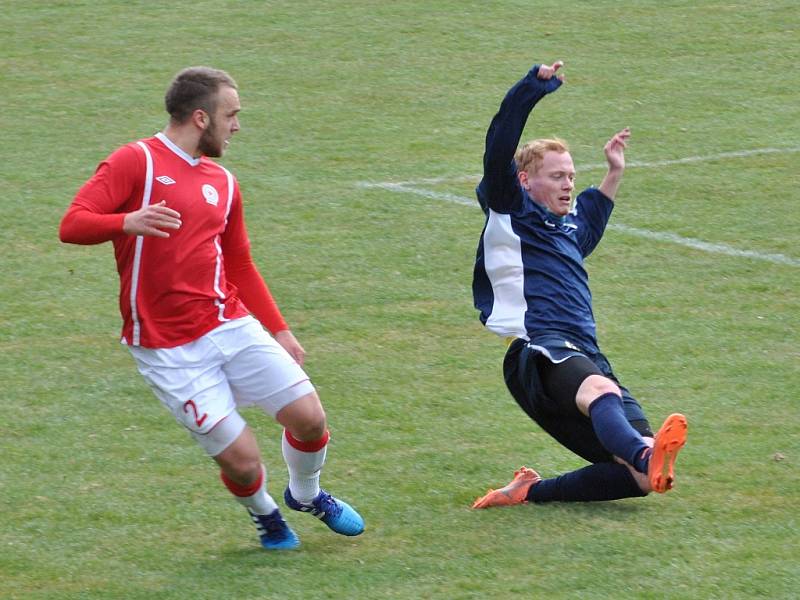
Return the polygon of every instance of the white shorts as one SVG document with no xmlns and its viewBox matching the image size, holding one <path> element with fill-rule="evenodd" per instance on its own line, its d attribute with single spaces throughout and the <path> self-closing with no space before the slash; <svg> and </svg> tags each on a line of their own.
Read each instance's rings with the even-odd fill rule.
<svg viewBox="0 0 800 600">
<path fill-rule="evenodd" d="M 253 317 L 249 316 L 225 323 L 198 339 L 178 347 L 158 349 L 129 346 L 139 371 L 162 403 L 167 407 L 179 423 L 185 426 L 211 456 L 215 456 L 236 439 L 244 427 L 244 422 L 235 410 L 239 407 L 257 405 L 273 417 L 285 406 L 315 390 L 307 375 L 288 353 L 269 335 Z M 217 428 L 224 419 L 225 426 Z"/>
</svg>

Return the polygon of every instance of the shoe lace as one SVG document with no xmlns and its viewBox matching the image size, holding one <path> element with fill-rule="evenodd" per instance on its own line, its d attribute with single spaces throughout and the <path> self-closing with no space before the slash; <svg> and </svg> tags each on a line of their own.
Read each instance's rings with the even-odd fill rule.
<svg viewBox="0 0 800 600">
<path fill-rule="evenodd" d="M 267 535 L 271 537 L 284 535 L 283 534 L 287 526 L 279 516 L 274 518 L 264 518 L 260 519 L 262 525 Z"/>
<path fill-rule="evenodd" d="M 315 500 L 314 505 L 317 510 L 326 514 L 324 515 L 334 518 L 341 514 L 342 508 L 331 495 L 321 490 L 319 497 Z"/>
</svg>

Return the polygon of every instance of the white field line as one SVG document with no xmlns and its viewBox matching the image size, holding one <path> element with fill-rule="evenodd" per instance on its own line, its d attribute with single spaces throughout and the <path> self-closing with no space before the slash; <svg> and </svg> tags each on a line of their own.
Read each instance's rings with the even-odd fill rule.
<svg viewBox="0 0 800 600">
<path fill-rule="evenodd" d="M 477 206 L 477 201 L 471 198 L 444 192 L 440 192 L 412 187 L 413 184 L 408 182 L 404 183 L 376 183 L 362 182 L 357 185 L 364 188 L 377 188 L 400 193 L 407 193 L 416 195 L 431 199 L 440 200 L 472 206 Z"/>
<path fill-rule="evenodd" d="M 608 228 L 627 234 L 663 242 L 672 243 L 707 252 L 742 258 L 760 260 L 780 264 L 800 267 L 800 259 L 776 253 L 765 253 L 740 249 L 724 244 L 712 243 L 667 232 L 659 232 L 611 223 Z M 474 206 L 478 203 L 472 198 L 449 193 L 430 190 L 418 186 L 441 183 L 447 181 L 478 181 L 481 176 L 428 178 L 404 182 L 359 182 L 358 187 L 383 189 L 391 192 L 411 194 L 435 200 L 440 200 L 465 205 Z M 704 156 L 695 156 L 679 159 L 645 162 L 629 162 L 626 168 L 655 168 L 675 165 L 767 154 L 800 152 L 800 147 L 793 148 L 766 148 L 722 153 Z M 579 166 L 579 171 L 587 171 L 605 169 L 605 164 Z"/>
<path fill-rule="evenodd" d="M 697 239 L 680 236 L 676 234 L 667 232 L 658 232 L 631 227 L 623 224 L 612 224 L 608 228 L 624 233 L 653 240 L 674 243 L 698 250 L 735 257 L 753 259 L 791 266 L 800 267 L 800 259 L 793 258 L 782 254 L 772 253 L 763 253 L 754 251 L 738 249 L 725 244 L 705 242 Z"/>
</svg>

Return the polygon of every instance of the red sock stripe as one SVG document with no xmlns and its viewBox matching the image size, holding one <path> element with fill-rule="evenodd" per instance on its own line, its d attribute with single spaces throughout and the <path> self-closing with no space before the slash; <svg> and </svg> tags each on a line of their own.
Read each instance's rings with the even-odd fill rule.
<svg viewBox="0 0 800 600">
<path fill-rule="evenodd" d="M 305 441 L 298 440 L 292 436 L 288 430 L 284 429 L 285 437 L 288 443 L 294 448 L 302 452 L 313 453 L 321 450 L 327 445 L 330 436 L 327 430 L 323 436 L 317 440 Z"/>
<path fill-rule="evenodd" d="M 248 497 L 253 495 L 259 491 L 264 483 L 264 470 L 262 466 L 259 477 L 254 483 L 247 485 L 243 485 L 233 481 L 222 471 L 220 471 L 220 477 L 227 489 L 234 495 L 238 497 Z"/>
</svg>

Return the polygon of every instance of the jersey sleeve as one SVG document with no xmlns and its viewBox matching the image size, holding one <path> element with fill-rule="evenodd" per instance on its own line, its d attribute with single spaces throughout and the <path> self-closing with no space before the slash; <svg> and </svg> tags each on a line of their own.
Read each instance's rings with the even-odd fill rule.
<svg viewBox="0 0 800 600">
<path fill-rule="evenodd" d="M 129 202 L 144 178 L 144 159 L 131 144 L 117 150 L 100 163 L 94 174 L 79 190 L 62 219 L 59 231 L 60 240 L 67 243 L 84 244 L 96 244 L 111 240 L 118 236 L 124 235 L 123 225 L 126 212 L 125 205 Z"/>
<path fill-rule="evenodd" d="M 516 83 L 507 93 L 502 102 L 487 131 L 483 161 L 483 177 L 475 191 L 482 209 L 487 213 L 490 208 L 496 212 L 508 214 L 521 208 L 523 199 L 523 191 L 517 177 L 517 169 L 514 156 L 529 115 L 537 103 L 546 95 L 558 89 L 562 82 L 555 77 L 548 80 L 540 80 L 537 76 L 540 65 L 534 65 L 525 77 Z"/>
<path fill-rule="evenodd" d="M 239 296 L 251 314 L 272 334 L 289 329 L 268 287 L 253 261 L 248 249 L 240 249 L 240 252 L 224 253 L 225 270 L 228 280 L 238 288 Z"/>
<path fill-rule="evenodd" d="M 601 239 L 611 215 L 614 204 L 612 200 L 606 196 L 597 188 L 592 187 L 581 192 L 576 200 L 576 214 L 575 219 L 578 225 L 577 235 L 580 248 L 584 258 L 589 256 Z"/>
<path fill-rule="evenodd" d="M 238 288 L 239 296 L 251 314 L 272 334 L 289 329 L 267 285 L 252 259 L 249 238 L 246 230 L 243 207 L 238 186 L 234 179 L 235 185 L 232 204 L 225 231 L 222 236 L 223 258 L 227 280 Z"/>
</svg>

